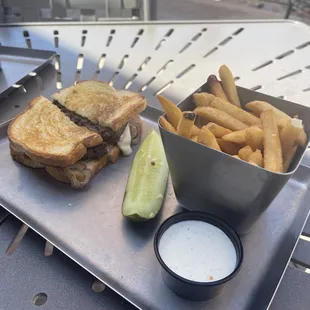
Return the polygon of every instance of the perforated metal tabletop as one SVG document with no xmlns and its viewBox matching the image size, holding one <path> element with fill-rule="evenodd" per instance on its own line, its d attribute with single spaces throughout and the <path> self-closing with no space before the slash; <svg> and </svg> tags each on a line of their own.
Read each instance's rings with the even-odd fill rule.
<svg viewBox="0 0 310 310">
<path fill-rule="evenodd" d="M 302 24 L 285 21 L 240 21 L 232 22 L 141 23 L 129 24 L 124 23 L 64 24 L 41 24 L 1 25 L 0 40 L 2 45 L 50 50 L 55 50 L 58 54 L 54 66 L 50 66 L 23 85 L 14 85 L 18 90 L 0 104 L 0 127 L 4 130 L 9 120 L 24 109 L 32 98 L 41 93 L 48 97 L 58 89 L 72 85 L 76 81 L 94 78 L 108 82 L 116 88 L 141 92 L 147 99 L 150 106 L 159 108 L 155 95 L 161 93 L 177 103 L 186 97 L 206 81 L 209 74 L 216 73 L 219 67 L 224 63 L 230 67 L 239 85 L 303 104 L 308 106 L 310 65 L 308 56 L 310 47 L 310 29 Z M 278 197 L 276 203 L 281 206 L 285 202 L 297 206 L 289 212 L 283 209 L 283 214 L 279 218 L 274 209 L 267 211 L 262 222 L 256 228 L 256 236 L 247 239 L 247 247 L 250 242 L 259 242 L 258 233 L 266 237 L 270 235 L 281 240 L 289 233 L 288 245 L 293 249 L 309 210 L 305 202 L 308 195 L 307 166 L 290 183 L 287 191 Z M 169 303 L 175 296 L 167 296 L 159 300 L 160 291 L 152 292 L 150 282 L 144 288 L 141 284 L 143 272 L 126 279 L 120 280 L 121 268 L 114 262 L 109 261 L 109 254 L 105 257 L 107 261 L 106 270 L 98 269 L 94 262 L 99 259 L 93 251 L 86 254 L 88 270 L 106 282 L 122 295 L 140 308 L 174 309 L 174 305 Z M 43 207 L 42 213 L 31 213 L 31 206 L 24 206 L 17 209 L 8 203 L 7 208 L 86 268 L 84 254 L 72 255 L 82 246 L 70 236 L 70 229 L 60 238 L 59 232 L 51 230 L 52 224 L 46 219 L 50 218 Z M 250 288 L 253 295 L 235 299 L 231 305 L 238 310 L 250 305 L 267 306 L 273 294 L 274 286 L 262 288 L 262 282 Z M 195 309 L 208 309 L 217 302 L 206 304 L 195 304 Z M 172 190 L 168 188 L 169 205 L 176 205 Z M 278 264 L 284 267 L 291 255 L 286 255 Z M 305 180 L 305 187 L 294 187 L 300 180 Z M 182 307 L 193 308 L 191 303 L 182 303 Z M 291 194 L 295 192 L 299 195 L 296 203 Z M 220 296 L 218 306 L 227 304 Z M 267 298 L 263 301 L 259 294 L 268 294 Z M 92 216 L 89 212 L 86 220 L 91 220 Z M 145 249 L 139 249 L 142 256 Z M 275 251 L 269 243 L 270 251 Z"/>
</svg>

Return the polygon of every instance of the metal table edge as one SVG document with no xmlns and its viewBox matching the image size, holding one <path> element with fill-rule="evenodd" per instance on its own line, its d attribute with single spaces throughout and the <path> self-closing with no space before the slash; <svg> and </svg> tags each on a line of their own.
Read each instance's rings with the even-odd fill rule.
<svg viewBox="0 0 310 310">
<path fill-rule="evenodd" d="M 63 26 L 61 25 L 70 26 L 79 26 L 86 25 L 84 26 L 95 25 L 149 25 L 163 25 L 196 24 L 222 24 L 231 23 L 235 24 L 242 23 L 262 24 L 267 23 L 283 23 L 296 24 L 305 27 L 310 30 L 309 26 L 302 22 L 293 20 L 277 19 L 254 19 L 250 20 L 244 19 L 235 19 L 233 20 L 225 19 L 223 20 L 177 20 L 167 21 L 163 20 L 155 21 L 134 21 L 130 22 L 126 21 L 108 21 L 86 22 L 36 22 L 6 23 L 0 23 L 0 27 L 11 27 L 34 26 Z"/>
<path fill-rule="evenodd" d="M 285 274 L 290 262 L 293 255 L 297 246 L 299 239 L 298 237 L 297 239 L 290 255 L 287 263 L 285 267 L 278 283 L 276 287 L 268 305 L 266 309 L 267 310 L 269 309 L 273 301 L 278 290 L 285 275 Z M 299 235 L 300 236 L 303 231 L 304 228 L 307 222 L 310 217 L 310 211 L 309 211 L 307 216 L 305 219 L 304 223 L 301 228 Z"/>
</svg>

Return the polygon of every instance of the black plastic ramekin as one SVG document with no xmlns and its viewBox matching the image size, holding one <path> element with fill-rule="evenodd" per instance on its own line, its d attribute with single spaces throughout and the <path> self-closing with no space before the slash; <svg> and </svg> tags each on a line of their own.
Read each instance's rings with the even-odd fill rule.
<svg viewBox="0 0 310 310">
<path fill-rule="evenodd" d="M 239 272 L 243 259 L 243 247 L 240 238 L 230 225 L 213 215 L 204 212 L 186 211 L 187 212 L 182 212 L 168 218 L 159 228 L 154 238 L 154 248 L 156 256 L 162 268 L 162 276 L 165 283 L 171 291 L 183 298 L 193 300 L 201 301 L 210 299 L 218 295 L 223 289 L 225 284 L 233 278 Z M 168 228 L 174 224 L 182 221 L 186 221 L 191 220 L 204 221 L 217 227 L 223 231 L 229 238 L 235 247 L 237 258 L 237 262 L 234 270 L 231 274 L 224 278 L 216 281 L 208 282 L 198 282 L 186 279 L 173 272 L 164 262 L 161 257 L 158 249 L 161 237 Z"/>
</svg>

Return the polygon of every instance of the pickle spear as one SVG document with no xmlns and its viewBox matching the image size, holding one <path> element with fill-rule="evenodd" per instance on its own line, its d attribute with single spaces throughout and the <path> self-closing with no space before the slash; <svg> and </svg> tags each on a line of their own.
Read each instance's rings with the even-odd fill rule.
<svg viewBox="0 0 310 310">
<path fill-rule="evenodd" d="M 154 218 L 161 208 L 167 184 L 168 175 L 169 171 L 162 142 L 160 136 L 153 130 L 142 143 L 138 151 L 135 156 L 128 179 L 122 207 L 122 213 L 124 216 L 133 220 L 140 221 L 148 220 Z"/>
</svg>

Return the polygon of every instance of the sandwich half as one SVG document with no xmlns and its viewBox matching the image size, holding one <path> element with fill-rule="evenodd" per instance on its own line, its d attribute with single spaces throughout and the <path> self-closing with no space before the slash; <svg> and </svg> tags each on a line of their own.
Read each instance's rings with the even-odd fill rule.
<svg viewBox="0 0 310 310">
<path fill-rule="evenodd" d="M 71 184 L 73 188 L 81 188 L 88 184 L 92 177 L 109 162 L 114 163 L 119 157 L 122 151 L 127 156 L 131 151 L 130 145 L 139 142 L 142 130 L 142 122 L 138 115 L 146 106 L 145 98 L 135 93 L 118 91 L 106 84 L 94 81 L 85 81 L 74 86 L 63 90 L 53 95 L 54 103 L 42 96 L 33 100 L 27 110 L 15 118 L 9 126 L 8 133 L 11 155 L 14 160 L 32 168 L 43 168 L 51 175 L 60 181 Z"/>
<path fill-rule="evenodd" d="M 133 92 L 125 91 L 118 91 L 107 84 L 99 81 L 90 80 L 80 82 L 73 86 L 62 90 L 52 95 L 54 102 L 75 124 L 86 127 L 90 130 L 98 133 L 104 141 L 99 145 L 88 150 L 88 158 L 95 159 L 104 155 L 108 154 L 112 146 L 118 145 L 125 156 L 130 155 L 131 151 L 130 144 L 135 144 L 139 142 L 141 135 L 142 122 L 139 115 L 146 107 L 146 99 L 141 95 Z"/>
</svg>

